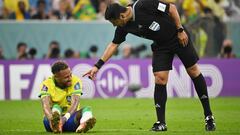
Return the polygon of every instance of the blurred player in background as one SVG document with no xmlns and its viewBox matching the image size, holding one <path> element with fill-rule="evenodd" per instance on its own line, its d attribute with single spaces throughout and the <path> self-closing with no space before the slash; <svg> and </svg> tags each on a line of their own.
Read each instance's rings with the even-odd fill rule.
<svg viewBox="0 0 240 135">
<path fill-rule="evenodd" d="M 59 133 L 67 131 L 68 132 L 77 132 L 79 133 L 84 132 L 84 133 L 91 129 L 95 125 L 96 121 L 92 114 L 91 107 L 84 107 L 80 109 L 80 103 L 79 105 L 80 96 L 82 93 L 82 83 L 80 79 L 76 76 L 72 74 L 70 67 L 65 62 L 61 61 L 56 61 L 51 68 L 53 75 L 48 78 L 40 85 L 41 91 L 39 97 L 41 97 L 42 105 L 45 116 L 43 121 L 46 131 L 50 132 Z"/>
<path fill-rule="evenodd" d="M 83 76 L 87 75 L 91 78 L 94 79 L 98 71 L 104 64 L 114 53 L 122 42 L 124 42 L 127 34 L 130 33 L 140 37 L 146 38 L 154 41 L 151 46 L 153 53 L 153 57 L 152 61 L 153 71 L 155 79 L 155 85 L 154 98 L 157 116 L 157 122 L 153 124 L 152 131 L 167 131 L 167 126 L 165 120 L 165 109 L 167 98 L 167 94 L 166 87 L 168 80 L 169 70 L 173 69 L 172 68 L 172 64 L 175 53 L 180 59 L 183 63 L 186 69 L 194 84 L 197 93 L 203 106 L 205 118 L 205 129 L 208 131 L 213 131 L 216 127 L 210 106 L 206 83 L 203 76 L 200 71 L 197 62 L 199 58 L 195 50 L 187 32 L 181 24 L 179 15 L 175 5 L 169 3 L 165 3 L 158 0 L 137 0 L 134 4 L 124 7 L 116 3 L 108 5 L 105 14 L 105 19 L 109 20 L 114 26 L 117 26 L 114 37 L 113 41 L 108 45 L 104 53 L 101 58 L 90 71 L 89 71 Z"/>
</svg>

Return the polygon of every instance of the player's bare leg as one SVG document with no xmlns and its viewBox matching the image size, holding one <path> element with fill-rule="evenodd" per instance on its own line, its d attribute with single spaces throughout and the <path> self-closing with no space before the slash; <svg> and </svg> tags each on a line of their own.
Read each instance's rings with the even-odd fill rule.
<svg viewBox="0 0 240 135">
<path fill-rule="evenodd" d="M 205 129 L 208 131 L 214 131 L 216 129 L 216 125 L 210 107 L 209 99 L 207 90 L 207 86 L 204 78 L 199 69 L 199 66 L 196 64 L 192 66 L 188 68 L 187 67 L 187 72 L 192 79 L 193 82 L 197 93 L 202 105 L 204 110 L 205 120 Z"/>
<path fill-rule="evenodd" d="M 92 112 L 90 107 L 84 107 L 82 110 L 82 116 L 80 120 L 80 124 L 79 126 L 76 130 L 77 133 L 85 133 L 94 127 L 96 122 L 96 118 L 94 116 L 93 118 Z"/>
</svg>

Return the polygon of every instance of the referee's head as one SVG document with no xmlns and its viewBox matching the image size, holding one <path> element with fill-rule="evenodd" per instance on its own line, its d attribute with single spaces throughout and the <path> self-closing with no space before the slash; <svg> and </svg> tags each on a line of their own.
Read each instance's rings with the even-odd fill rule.
<svg viewBox="0 0 240 135">
<path fill-rule="evenodd" d="M 105 14 L 105 19 L 110 21 L 114 26 L 121 26 L 125 25 L 128 20 L 125 20 L 129 18 L 128 14 L 129 16 L 128 8 L 125 7 L 120 5 L 117 3 L 112 3 L 114 4 L 109 4 L 106 9 Z"/>
<path fill-rule="evenodd" d="M 105 12 L 105 18 L 106 20 L 119 19 L 120 17 L 120 13 L 124 13 L 127 9 L 127 8 L 122 6 L 117 3 L 113 3 L 113 4 L 108 5 Z"/>
</svg>

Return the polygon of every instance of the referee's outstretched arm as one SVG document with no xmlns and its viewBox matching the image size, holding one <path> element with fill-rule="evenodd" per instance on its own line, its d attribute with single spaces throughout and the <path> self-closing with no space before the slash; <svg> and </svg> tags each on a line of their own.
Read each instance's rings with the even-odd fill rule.
<svg viewBox="0 0 240 135">
<path fill-rule="evenodd" d="M 95 80 L 96 73 L 98 72 L 98 71 L 106 61 L 108 61 L 111 57 L 116 51 L 118 47 L 118 44 L 116 44 L 112 42 L 110 43 L 109 43 L 102 56 L 100 60 L 99 58 L 99 60 L 93 67 L 93 68 L 83 75 L 83 77 L 86 76 L 88 76 L 90 79 Z"/>
</svg>

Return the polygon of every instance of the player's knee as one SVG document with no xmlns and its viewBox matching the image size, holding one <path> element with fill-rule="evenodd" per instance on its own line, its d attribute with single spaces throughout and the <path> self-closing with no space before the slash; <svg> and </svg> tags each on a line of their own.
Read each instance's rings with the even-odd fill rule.
<svg viewBox="0 0 240 135">
<path fill-rule="evenodd" d="M 197 64 L 196 64 L 192 66 L 188 68 L 187 67 L 187 72 L 191 78 L 196 78 L 200 73 L 200 72 L 199 68 Z"/>
</svg>

